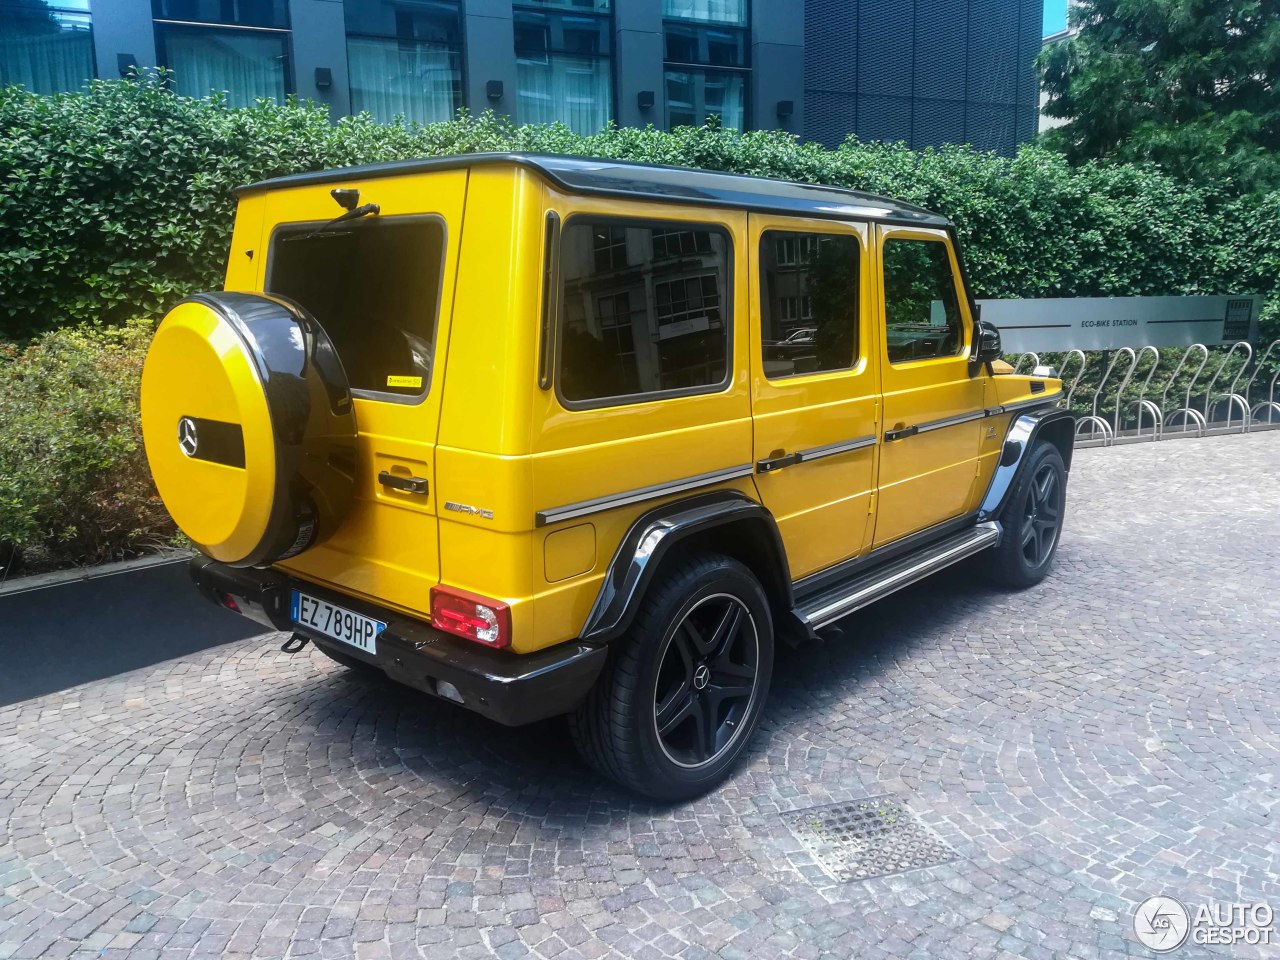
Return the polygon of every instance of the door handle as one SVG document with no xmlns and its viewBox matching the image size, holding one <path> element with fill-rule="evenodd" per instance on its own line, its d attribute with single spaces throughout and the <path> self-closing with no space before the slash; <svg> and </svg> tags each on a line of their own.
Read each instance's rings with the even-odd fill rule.
<svg viewBox="0 0 1280 960">
<path fill-rule="evenodd" d="M 885 430 L 884 439 L 888 442 L 890 442 L 902 439 L 915 435 L 918 431 L 918 427 L 914 425 L 909 427 L 899 422 L 893 429 Z"/>
<path fill-rule="evenodd" d="M 385 470 L 380 472 L 378 480 L 381 485 L 393 489 L 413 494 L 425 495 L 428 491 L 428 481 L 424 478 L 411 476 L 407 477 L 400 476 Z"/>
<path fill-rule="evenodd" d="M 762 474 L 772 472 L 800 462 L 799 453 L 785 454 L 781 450 L 773 452 L 770 458 L 764 459 L 757 462 L 757 471 Z"/>
</svg>

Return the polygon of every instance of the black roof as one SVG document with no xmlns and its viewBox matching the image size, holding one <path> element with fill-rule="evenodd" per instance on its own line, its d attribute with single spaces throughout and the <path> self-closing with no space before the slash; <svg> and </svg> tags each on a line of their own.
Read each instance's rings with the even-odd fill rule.
<svg viewBox="0 0 1280 960">
<path fill-rule="evenodd" d="M 868 193 L 833 187 L 689 168 L 546 154 L 520 153 L 474 153 L 416 160 L 398 161 L 284 176 L 241 187 L 236 194 L 303 185 L 348 183 L 352 180 L 485 165 L 514 164 L 534 170 L 568 193 L 723 207 L 833 219 L 860 219 L 929 227 L 949 227 L 948 219 L 911 204 Z"/>
</svg>

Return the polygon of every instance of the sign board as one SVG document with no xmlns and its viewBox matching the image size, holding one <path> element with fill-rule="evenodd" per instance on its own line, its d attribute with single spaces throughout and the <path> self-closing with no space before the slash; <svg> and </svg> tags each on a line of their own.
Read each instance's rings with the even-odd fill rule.
<svg viewBox="0 0 1280 960">
<path fill-rule="evenodd" d="M 1028 299 L 1020 300 L 980 300 L 983 319 L 999 328 L 1004 350 L 1010 353 L 1064 351 L 1076 348 L 1084 351 L 1149 346 L 1188 346 L 1196 342 L 1211 346 L 1258 339 L 1258 318 L 1263 305 L 1263 297 L 1246 295 L 1238 296 L 1202 296 Z"/>
</svg>

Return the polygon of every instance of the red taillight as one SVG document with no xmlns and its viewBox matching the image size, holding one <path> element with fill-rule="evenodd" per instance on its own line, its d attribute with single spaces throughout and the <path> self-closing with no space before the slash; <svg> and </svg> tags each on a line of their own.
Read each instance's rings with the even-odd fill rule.
<svg viewBox="0 0 1280 960">
<path fill-rule="evenodd" d="M 220 594 L 222 605 L 228 609 L 235 612 L 240 613 L 241 611 L 235 597 L 229 594 L 223 593 Z"/>
<path fill-rule="evenodd" d="M 431 613 L 433 625 L 437 628 L 490 647 L 501 648 L 509 646 L 511 642 L 511 629 L 510 610 L 508 605 L 482 596 L 451 588 L 436 586 L 431 589 Z"/>
</svg>

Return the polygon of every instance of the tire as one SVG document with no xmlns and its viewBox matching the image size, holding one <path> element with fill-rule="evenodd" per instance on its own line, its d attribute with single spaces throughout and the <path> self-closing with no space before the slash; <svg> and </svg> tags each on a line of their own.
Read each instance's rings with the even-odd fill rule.
<svg viewBox="0 0 1280 960">
<path fill-rule="evenodd" d="M 1052 443 L 1041 441 L 1031 452 L 1029 461 L 1017 480 L 999 519 L 1003 529 L 1001 541 L 989 554 L 988 575 L 997 584 L 1017 589 L 1027 588 L 1042 581 L 1052 568 L 1060 538 L 1064 518 L 1067 473 L 1060 453 Z"/>
<path fill-rule="evenodd" d="M 317 642 L 313 641 L 318 650 L 330 659 L 357 674 L 365 676 L 372 676 L 376 674 L 383 674 L 382 670 L 377 666 L 355 657 Z"/>
<path fill-rule="evenodd" d="M 676 561 L 649 589 L 629 631 L 613 643 L 608 664 L 582 706 L 569 719 L 571 734 L 584 760 L 599 772 L 631 790 L 661 800 L 679 800 L 701 795 L 725 780 L 756 731 L 768 691 L 774 659 L 774 637 L 768 601 L 756 577 L 740 562 L 721 555 L 696 555 Z"/>
</svg>

